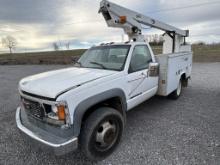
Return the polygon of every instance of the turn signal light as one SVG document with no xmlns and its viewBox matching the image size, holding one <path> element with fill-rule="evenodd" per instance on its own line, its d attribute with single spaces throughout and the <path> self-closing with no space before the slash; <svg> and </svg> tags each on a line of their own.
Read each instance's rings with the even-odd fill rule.
<svg viewBox="0 0 220 165">
<path fill-rule="evenodd" d="M 119 19 L 119 23 L 124 24 L 126 23 L 127 19 L 127 17 L 125 16 L 120 16 Z"/>
<path fill-rule="evenodd" d="M 57 113 L 59 120 L 65 120 L 66 116 L 65 111 L 65 106 L 64 105 L 60 105 L 56 108 L 58 109 Z"/>
</svg>

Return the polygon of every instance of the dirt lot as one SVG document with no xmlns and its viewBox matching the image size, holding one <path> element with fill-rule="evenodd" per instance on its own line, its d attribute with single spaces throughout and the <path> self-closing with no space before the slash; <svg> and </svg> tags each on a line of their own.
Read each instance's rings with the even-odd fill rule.
<svg viewBox="0 0 220 165">
<path fill-rule="evenodd" d="M 195 63 L 193 69 L 192 80 L 187 88 L 179 100 L 175 101 L 159 97 L 155 97 L 137 107 L 128 113 L 127 118 L 127 124 L 121 144 L 114 154 L 102 162 L 97 162 L 97 164 L 111 164 L 115 165 L 122 164 L 136 164 L 169 165 L 173 164 L 184 165 L 219 165 L 220 159 L 220 63 Z M 0 164 L 14 164 L 18 165 L 31 164 L 35 165 L 48 164 L 60 165 L 61 164 L 92 164 L 77 151 L 61 157 L 55 157 L 52 153 L 48 154 L 42 151 L 32 147 L 25 142 L 21 137 L 15 123 L 15 110 L 19 103 L 19 97 L 17 89 L 17 83 L 22 77 L 49 70 L 65 67 L 66 66 L 53 66 L 55 65 L 45 66 L 29 65 L 21 66 L 0 66 L 0 145 Z"/>
</svg>

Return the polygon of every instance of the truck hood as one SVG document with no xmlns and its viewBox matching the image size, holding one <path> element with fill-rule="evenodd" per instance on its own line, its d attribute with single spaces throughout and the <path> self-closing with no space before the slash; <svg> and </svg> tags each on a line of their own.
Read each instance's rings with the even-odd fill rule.
<svg viewBox="0 0 220 165">
<path fill-rule="evenodd" d="M 99 69 L 81 68 L 72 67 L 72 68 L 63 69 L 54 71 L 51 71 L 31 76 L 25 78 L 20 81 L 19 86 L 19 90 L 32 94 L 50 98 L 55 98 L 59 95 L 65 92 L 78 87 L 82 85 L 110 75 L 117 73 L 116 71 L 102 70 Z"/>
</svg>

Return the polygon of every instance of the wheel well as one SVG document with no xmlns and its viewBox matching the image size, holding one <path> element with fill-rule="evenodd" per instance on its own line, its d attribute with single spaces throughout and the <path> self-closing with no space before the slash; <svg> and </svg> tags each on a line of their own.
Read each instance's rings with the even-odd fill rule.
<svg viewBox="0 0 220 165">
<path fill-rule="evenodd" d="M 181 76 L 182 81 L 183 80 L 187 79 L 186 76 L 186 74 L 184 72 Z"/>
<path fill-rule="evenodd" d="M 88 118 L 90 114 L 94 112 L 97 108 L 102 107 L 109 107 L 113 108 L 121 113 L 124 118 L 123 106 L 122 99 L 121 101 L 120 97 L 114 97 L 109 99 L 108 99 L 100 102 L 94 105 L 87 110 L 83 116 L 82 121 L 83 122 Z"/>
<path fill-rule="evenodd" d="M 186 77 L 186 73 L 184 73 L 181 75 L 181 79 L 183 87 L 187 87 L 188 85 L 188 78 Z"/>
</svg>

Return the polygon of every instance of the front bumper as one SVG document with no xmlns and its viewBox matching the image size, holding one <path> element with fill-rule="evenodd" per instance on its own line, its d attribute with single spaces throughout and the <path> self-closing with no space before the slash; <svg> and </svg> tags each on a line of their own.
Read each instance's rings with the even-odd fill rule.
<svg viewBox="0 0 220 165">
<path fill-rule="evenodd" d="M 21 109 L 22 108 L 18 107 L 16 113 L 16 122 L 17 126 L 23 135 L 25 135 L 26 139 L 31 142 L 37 143 L 37 146 L 51 150 L 56 154 L 54 155 L 63 155 L 77 149 L 78 147 L 78 138 L 76 137 L 74 137 L 63 142 L 62 143 L 52 142 L 51 141 L 52 138 L 49 133 L 45 133 L 33 132 L 25 127 L 22 123 L 20 113 L 21 115 Z"/>
</svg>

